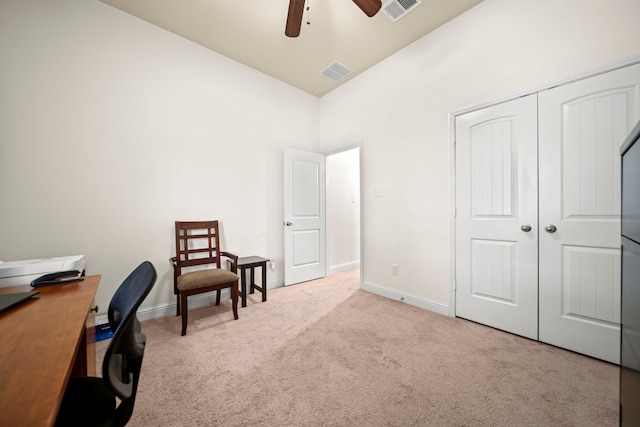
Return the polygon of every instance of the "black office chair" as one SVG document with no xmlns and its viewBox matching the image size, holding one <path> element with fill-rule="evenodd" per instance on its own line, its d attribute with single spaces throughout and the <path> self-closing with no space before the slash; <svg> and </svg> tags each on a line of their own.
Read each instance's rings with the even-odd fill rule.
<svg viewBox="0 0 640 427">
<path fill-rule="evenodd" d="M 137 310 L 154 285 L 157 276 L 154 266 L 146 260 L 132 272 L 119 287 L 111 300 L 108 311 L 108 321 L 114 334 L 105 354 L 102 369 L 103 378 L 91 377 L 70 378 L 65 392 L 56 422 L 55 427 L 74 426 L 99 426 L 104 427 L 125 426 L 132 416 L 146 341 L 146 337 L 141 331 L 141 326 L 136 316 Z M 121 401 L 118 405 L 116 397 Z"/>
</svg>

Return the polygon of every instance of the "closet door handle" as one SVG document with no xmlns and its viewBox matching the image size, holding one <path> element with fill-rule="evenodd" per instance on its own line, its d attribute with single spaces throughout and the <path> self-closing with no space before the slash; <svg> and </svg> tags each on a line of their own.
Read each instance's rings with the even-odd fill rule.
<svg viewBox="0 0 640 427">
<path fill-rule="evenodd" d="M 545 231 L 547 231 L 549 233 L 555 233 L 557 231 L 557 227 L 555 225 L 551 224 L 550 224 L 545 227 Z"/>
<path fill-rule="evenodd" d="M 523 224 L 521 227 L 521 229 L 523 232 L 527 232 L 531 231 L 532 228 L 531 225 L 527 224 Z"/>
</svg>

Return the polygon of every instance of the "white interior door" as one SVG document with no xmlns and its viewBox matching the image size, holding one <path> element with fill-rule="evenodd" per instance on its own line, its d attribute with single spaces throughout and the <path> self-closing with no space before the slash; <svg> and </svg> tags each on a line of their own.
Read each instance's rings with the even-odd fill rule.
<svg viewBox="0 0 640 427">
<path fill-rule="evenodd" d="M 287 148 L 284 149 L 284 250 L 285 254 L 284 265 L 284 282 L 285 286 L 326 276 L 326 265 L 325 176 L 325 156 L 321 154 Z"/>
<path fill-rule="evenodd" d="M 540 188 L 539 211 L 541 228 L 548 227 L 547 231 L 540 231 L 540 340 L 558 346 L 619 364 L 620 331 L 620 146 L 638 119 L 638 96 L 640 89 L 640 64 L 547 90 L 539 94 L 540 112 L 539 122 Z"/>
<path fill-rule="evenodd" d="M 536 94 L 458 116 L 456 122 L 456 315 L 526 337 L 537 339 L 538 292 L 537 149 L 537 107 Z"/>
</svg>

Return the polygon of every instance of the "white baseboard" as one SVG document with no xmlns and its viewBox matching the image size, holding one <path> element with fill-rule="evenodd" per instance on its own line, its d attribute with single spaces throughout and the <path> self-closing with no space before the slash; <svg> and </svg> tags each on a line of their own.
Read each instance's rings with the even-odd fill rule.
<svg viewBox="0 0 640 427">
<path fill-rule="evenodd" d="M 360 267 L 360 260 L 356 260 L 351 262 L 337 265 L 330 266 L 329 268 L 328 275 L 330 275 L 344 271 L 345 271 Z"/>
<path fill-rule="evenodd" d="M 450 317 L 449 308 L 447 305 L 419 298 L 379 286 L 364 282 L 362 283 L 362 289 L 393 300 L 401 301 L 411 305 L 445 315 Z"/>
<path fill-rule="evenodd" d="M 174 296 L 173 301 L 142 308 L 137 311 L 137 316 L 140 321 L 149 320 L 155 318 L 176 315 L 176 301 Z M 202 307 L 215 304 L 215 294 L 214 292 L 191 296 L 188 300 L 188 305 L 190 309 L 195 308 Z M 284 286 L 283 278 L 278 280 L 268 281 L 267 288 L 269 290 Z M 108 315 L 105 313 L 96 315 L 95 324 L 100 325 L 108 323 Z M 231 298 L 230 289 L 226 289 L 221 292 L 221 301 L 227 300 Z"/>
</svg>

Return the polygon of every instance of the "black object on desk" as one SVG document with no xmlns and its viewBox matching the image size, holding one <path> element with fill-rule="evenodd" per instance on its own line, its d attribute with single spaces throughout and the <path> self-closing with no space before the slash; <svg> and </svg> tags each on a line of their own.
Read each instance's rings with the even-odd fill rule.
<svg viewBox="0 0 640 427">
<path fill-rule="evenodd" d="M 6 311 L 30 299 L 35 295 L 39 294 L 39 291 L 30 291 L 26 292 L 21 292 L 4 294 L 0 294 L 0 312 Z"/>
<path fill-rule="evenodd" d="M 252 294 L 257 290 L 262 293 L 262 302 L 267 302 L 267 296 L 266 263 L 271 260 L 257 256 L 250 256 L 248 257 L 243 257 L 239 258 L 237 267 L 239 271 L 240 279 L 240 292 L 242 303 L 242 307 L 247 307 L 247 291 Z M 262 275 L 262 281 L 260 286 L 255 284 L 255 268 L 260 266 Z M 246 274 L 246 270 L 250 269 L 250 281 L 247 287 Z"/>
<path fill-rule="evenodd" d="M 81 276 L 81 272 L 77 270 L 70 270 L 68 271 L 62 271 L 46 274 L 32 281 L 31 284 L 32 287 L 37 288 L 46 286 L 63 284 L 72 282 L 81 281 L 85 279 Z"/>
</svg>

